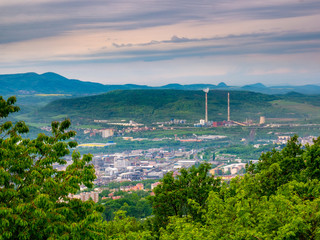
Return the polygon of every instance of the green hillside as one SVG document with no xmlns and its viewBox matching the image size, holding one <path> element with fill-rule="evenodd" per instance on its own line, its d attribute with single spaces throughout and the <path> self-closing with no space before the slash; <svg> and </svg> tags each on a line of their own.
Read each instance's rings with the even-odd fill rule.
<svg viewBox="0 0 320 240">
<path fill-rule="evenodd" d="M 167 121 L 171 119 L 185 119 L 189 121 L 197 121 L 204 117 L 204 93 L 200 91 L 164 90 L 117 90 L 104 94 L 78 98 L 61 99 L 52 102 L 40 110 L 34 117 L 39 120 L 44 119 L 56 119 L 68 117 L 72 119 L 92 120 L 94 119 L 117 120 L 134 120 L 138 122 L 147 123 L 161 121 Z M 259 93 L 240 91 L 230 91 L 230 97 L 231 119 L 237 121 L 244 121 L 247 119 L 258 120 L 260 116 L 265 116 L 268 118 L 294 118 L 303 120 L 319 118 L 320 100 L 320 96 L 309 96 L 292 94 L 284 95 L 268 95 Z M 227 119 L 227 91 L 221 91 L 217 90 L 208 92 L 208 110 L 209 120 L 214 121 L 221 121 Z"/>
<path fill-rule="evenodd" d="M 80 81 L 80 80 L 69 79 L 58 74 L 51 72 L 40 74 L 29 72 L 31 73 L 10 74 L 0 75 L 0 95 L 10 96 L 13 95 L 19 95 L 42 94 L 61 94 L 84 95 L 96 94 L 106 92 L 117 89 L 131 89 L 140 88 L 138 89 L 148 88 L 147 86 L 141 85 L 128 84 L 124 85 L 104 85 L 99 83 L 91 82 Z"/>
</svg>

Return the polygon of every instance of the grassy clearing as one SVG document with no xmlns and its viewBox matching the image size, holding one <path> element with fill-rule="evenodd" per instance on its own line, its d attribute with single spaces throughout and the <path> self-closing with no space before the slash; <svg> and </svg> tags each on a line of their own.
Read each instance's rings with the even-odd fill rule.
<svg viewBox="0 0 320 240">
<path fill-rule="evenodd" d="M 73 96 L 70 94 L 34 94 L 34 96 L 46 97 L 59 96 Z"/>
<path fill-rule="evenodd" d="M 108 144 L 102 143 L 85 143 L 83 144 L 79 144 L 78 147 L 103 147 L 108 146 Z"/>
<path fill-rule="evenodd" d="M 305 115 L 306 117 L 314 119 L 315 118 L 319 118 L 320 116 L 320 107 L 309 104 L 283 100 L 276 100 L 271 102 L 274 107 L 279 108 L 280 108 L 287 111 L 288 112 L 297 113 Z"/>
<path fill-rule="evenodd" d="M 56 120 L 66 119 L 70 117 L 66 114 L 59 114 L 61 115 L 57 115 L 50 117 L 51 119 Z"/>
<path fill-rule="evenodd" d="M 50 126 L 50 124 L 38 123 L 34 123 L 28 122 L 28 125 L 34 127 L 38 128 Z"/>
<path fill-rule="evenodd" d="M 79 129 L 101 129 L 104 127 L 100 127 L 102 126 L 91 124 L 93 125 L 88 124 L 86 125 L 76 125 L 72 126 L 75 127 Z"/>
</svg>

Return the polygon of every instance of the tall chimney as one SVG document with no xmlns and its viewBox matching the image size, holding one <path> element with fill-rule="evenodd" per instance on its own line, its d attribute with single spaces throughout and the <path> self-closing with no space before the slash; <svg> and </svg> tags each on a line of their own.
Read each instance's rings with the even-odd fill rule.
<svg viewBox="0 0 320 240">
<path fill-rule="evenodd" d="M 207 124 L 208 120 L 208 116 L 207 101 L 207 91 L 205 94 L 205 121 Z"/>
<path fill-rule="evenodd" d="M 207 93 L 209 92 L 209 88 L 203 90 L 205 93 L 205 123 L 209 122 L 208 121 L 208 115 L 207 100 Z"/>
<path fill-rule="evenodd" d="M 230 95 L 228 91 L 228 116 L 227 121 L 230 122 Z"/>
</svg>

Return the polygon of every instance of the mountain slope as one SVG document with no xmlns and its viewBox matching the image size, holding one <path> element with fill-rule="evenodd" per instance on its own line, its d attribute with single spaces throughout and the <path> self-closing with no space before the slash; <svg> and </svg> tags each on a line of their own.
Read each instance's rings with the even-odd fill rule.
<svg viewBox="0 0 320 240">
<path fill-rule="evenodd" d="M 90 83 L 84 82 L 77 80 L 71 80 L 54 73 L 46 73 L 41 75 L 34 73 L 26 73 L 24 74 L 0 75 L 0 79 L 1 87 L 0 93 L 14 94 L 43 93 L 58 93 L 71 94 L 76 92 L 80 93 L 84 93 L 92 91 L 95 92 L 102 92 L 98 89 L 104 85 L 96 83 Z"/>
<path fill-rule="evenodd" d="M 128 120 L 133 120 L 144 123 L 150 122 L 165 121 L 172 119 L 185 119 L 189 121 L 197 121 L 204 117 L 204 93 L 200 91 L 168 90 L 118 90 L 104 94 L 78 98 L 56 100 L 40 110 L 37 118 L 51 117 L 54 119 L 60 116 L 91 121 L 94 119 L 115 120 L 125 119 Z M 301 119 L 313 117 L 312 111 L 320 111 L 320 96 L 308 96 L 298 97 L 299 94 L 279 95 L 269 95 L 258 93 L 242 91 L 230 91 L 230 97 L 231 119 L 238 121 L 244 121 L 248 119 L 258 120 L 260 116 L 265 116 L 268 118 L 299 118 Z M 218 90 L 213 90 L 208 93 L 208 104 L 209 120 L 216 121 L 227 120 L 227 95 L 228 91 Z M 300 107 L 293 108 L 295 104 Z M 320 117 L 315 114 L 314 117 Z"/>
<path fill-rule="evenodd" d="M 69 79 L 55 73 L 46 73 L 42 74 L 30 73 L 21 73 L 23 74 L 18 74 L 0 75 L 0 86 L 1 84 L 0 93 L 1 95 L 18 94 L 34 94 L 38 93 L 53 94 L 70 94 L 74 95 L 93 94 L 106 92 L 117 89 L 124 89 L 149 88 L 146 86 L 141 86 L 132 84 L 122 85 L 104 85 L 99 83 L 87 82 L 82 81 L 78 80 Z"/>
</svg>

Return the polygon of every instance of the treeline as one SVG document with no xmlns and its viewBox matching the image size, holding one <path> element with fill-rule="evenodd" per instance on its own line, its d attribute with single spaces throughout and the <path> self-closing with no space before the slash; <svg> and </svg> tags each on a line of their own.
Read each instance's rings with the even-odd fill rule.
<svg viewBox="0 0 320 240">
<path fill-rule="evenodd" d="M 234 145 L 228 146 L 228 147 L 218 151 L 220 152 L 218 153 L 227 154 L 233 154 L 242 159 L 259 159 L 259 158 L 261 154 L 262 153 L 270 151 L 274 148 L 274 144 L 263 145 L 259 145 L 259 147 L 254 147 L 253 145 L 237 144 L 238 145 Z"/>
<path fill-rule="evenodd" d="M 130 186 L 134 184 L 141 183 L 143 184 L 145 189 L 151 189 L 151 184 L 152 184 L 158 181 L 157 179 L 143 179 L 145 180 L 135 181 L 133 182 L 129 181 L 117 182 L 113 181 L 109 183 L 108 184 L 103 186 L 104 187 L 110 189 L 119 189 L 121 187 L 126 186 Z M 111 192 L 107 190 L 105 193 L 109 192 Z M 103 195 L 106 196 L 106 194 Z"/>
</svg>

